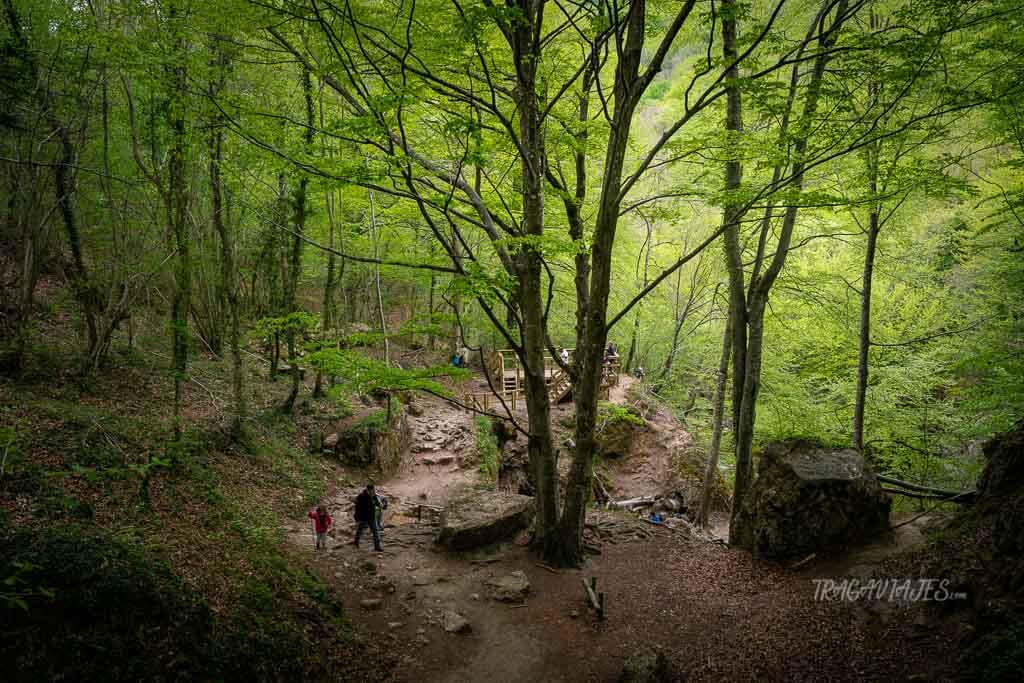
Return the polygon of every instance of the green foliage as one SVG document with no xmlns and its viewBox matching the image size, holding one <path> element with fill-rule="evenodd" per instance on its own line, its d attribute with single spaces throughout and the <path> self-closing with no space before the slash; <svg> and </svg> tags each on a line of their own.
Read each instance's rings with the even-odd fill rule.
<svg viewBox="0 0 1024 683">
<path fill-rule="evenodd" d="M 262 318 L 255 323 L 254 334 L 261 338 L 265 338 L 292 333 L 301 335 L 316 329 L 319 323 L 318 317 L 304 311 L 295 311 L 283 316 Z"/>
<path fill-rule="evenodd" d="M 480 415 L 474 417 L 475 433 L 475 445 L 476 453 L 479 459 L 479 470 L 487 482 L 492 485 L 496 483 L 500 472 L 501 458 L 501 453 L 499 449 L 497 439 L 493 431 L 490 418 Z"/>
<path fill-rule="evenodd" d="M 629 407 L 616 404 L 609 402 L 600 402 L 598 405 L 597 423 L 596 432 L 601 433 L 607 429 L 610 429 L 620 425 L 628 425 L 641 426 L 645 424 L 644 419 Z"/>
<path fill-rule="evenodd" d="M 468 370 L 445 366 L 425 368 L 416 368 L 407 370 L 391 366 L 356 351 L 326 348 L 309 354 L 306 358 L 311 365 L 326 374 L 341 377 L 350 392 L 364 394 L 374 391 L 398 392 L 402 391 L 421 390 L 443 396 L 450 396 L 450 391 L 437 380 L 445 376 L 457 382 L 472 375 Z"/>
</svg>

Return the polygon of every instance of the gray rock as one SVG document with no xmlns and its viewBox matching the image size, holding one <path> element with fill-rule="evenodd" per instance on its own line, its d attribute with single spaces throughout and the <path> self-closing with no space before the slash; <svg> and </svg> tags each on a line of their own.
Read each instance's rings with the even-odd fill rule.
<svg viewBox="0 0 1024 683">
<path fill-rule="evenodd" d="M 533 497 L 479 490 L 467 492 L 451 500 L 440 516 L 440 529 L 436 542 L 447 549 L 457 551 L 467 550 L 495 543 L 511 537 L 531 523 L 535 510 Z"/>
<path fill-rule="evenodd" d="M 363 599 L 360 603 L 361 608 L 365 610 L 370 611 L 379 610 L 383 604 L 383 600 L 379 598 L 366 598 L 368 599 Z"/>
<path fill-rule="evenodd" d="M 493 599 L 503 602 L 520 603 L 524 602 L 530 591 L 530 583 L 524 572 L 517 570 L 505 576 L 488 579 L 486 584 L 490 590 L 490 594 Z"/>
<path fill-rule="evenodd" d="M 371 573 L 375 573 L 377 570 L 377 565 L 374 561 L 370 560 L 363 560 L 359 565 L 360 568 L 367 572 Z"/>
<path fill-rule="evenodd" d="M 760 454 L 758 476 L 739 512 L 732 535 L 732 544 L 749 550 L 757 556 L 780 560 L 804 557 L 811 553 L 868 539 L 887 530 L 891 501 L 883 494 L 873 473 L 861 454 L 851 449 L 827 449 L 803 440 L 769 443 Z"/>
<path fill-rule="evenodd" d="M 668 660 L 660 650 L 646 648 L 628 658 L 618 679 L 619 683 L 659 683 L 666 682 L 671 680 Z"/>
<path fill-rule="evenodd" d="M 328 450 L 333 452 L 336 448 L 338 444 L 340 438 L 338 433 L 333 433 L 324 437 L 322 443 L 323 449 Z"/>
<path fill-rule="evenodd" d="M 442 626 L 446 632 L 457 634 L 470 632 L 472 629 L 470 622 L 463 616 L 453 611 L 446 611 L 442 616 Z"/>
</svg>

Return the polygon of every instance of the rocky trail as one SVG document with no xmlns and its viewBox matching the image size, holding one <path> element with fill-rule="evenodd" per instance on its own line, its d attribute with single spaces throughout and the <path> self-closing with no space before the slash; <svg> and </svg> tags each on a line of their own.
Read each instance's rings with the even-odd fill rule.
<svg viewBox="0 0 1024 683">
<path fill-rule="evenodd" d="M 749 554 L 644 521 L 627 512 L 594 511 L 588 517 L 588 541 L 601 547 L 582 570 L 553 570 L 542 565 L 522 544 L 524 539 L 475 552 L 452 553 L 435 544 L 437 510 L 458 492 L 479 481 L 473 454 L 473 417 L 437 399 L 420 399 L 409 418 L 413 434 L 411 461 L 403 472 L 377 486 L 390 499 L 380 553 L 373 552 L 368 538 L 359 549 L 349 544 L 354 528 L 350 510 L 362 481 L 339 488 L 324 500 L 336 520 L 326 551 L 314 552 L 308 519 L 295 522 L 288 535 L 289 542 L 337 592 L 349 618 L 369 635 L 368 656 L 378 656 L 391 681 L 615 681 L 629 657 L 653 645 L 666 654 L 675 676 L 689 680 L 848 680 L 907 677 L 920 671 L 925 662 L 943 661 L 941 654 L 908 639 L 895 620 L 851 603 L 814 601 L 813 577 L 836 570 L 860 574 L 916 538 L 910 526 L 901 543 L 872 549 L 848 566 L 792 570 L 754 560 Z M 621 489 L 645 494 L 670 465 L 671 453 L 656 454 L 657 439 L 681 449 L 686 444 L 655 427 L 645 450 L 652 462 L 619 464 Z M 607 618 L 600 622 L 587 602 L 581 580 L 593 577 L 606 597 Z M 613 399 L 624 401 L 628 384 Z"/>
<path fill-rule="evenodd" d="M 384 493 L 401 504 L 422 503 L 442 507 L 452 494 L 476 482 L 478 477 L 474 464 L 468 461 L 467 455 L 473 452 L 474 441 L 472 416 L 439 399 L 421 399 L 407 417 L 412 432 L 411 465 L 386 482 L 381 483 Z"/>
</svg>

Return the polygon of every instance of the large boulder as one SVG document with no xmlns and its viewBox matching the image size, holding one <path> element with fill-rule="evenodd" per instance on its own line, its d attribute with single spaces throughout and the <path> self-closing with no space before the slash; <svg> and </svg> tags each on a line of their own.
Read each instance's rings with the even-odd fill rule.
<svg viewBox="0 0 1024 683">
<path fill-rule="evenodd" d="M 344 465 L 361 468 L 376 467 L 382 475 L 388 475 L 400 470 L 411 445 L 412 435 L 411 428 L 404 412 L 393 409 L 389 417 L 387 409 L 380 409 L 346 422 L 324 437 L 322 446 L 324 451 L 336 455 Z"/>
<path fill-rule="evenodd" d="M 535 511 L 533 498 L 523 495 L 473 490 L 451 499 L 441 515 L 440 528 L 436 542 L 450 550 L 461 551 L 487 545 L 510 538 L 523 529 L 528 527 L 532 521 Z"/>
<path fill-rule="evenodd" d="M 882 492 L 875 476 L 861 454 L 852 449 L 829 449 L 804 441 L 787 441 L 768 444 L 760 454 L 757 479 L 749 492 L 737 517 L 731 535 L 731 542 L 760 556 L 773 559 L 793 559 L 830 547 L 862 541 L 887 530 L 891 500 Z"/>
<path fill-rule="evenodd" d="M 983 513 L 994 512 L 993 539 L 997 548 L 1002 552 L 1018 555 L 1024 553 L 1024 421 L 1020 421 L 1012 430 L 995 437 L 985 444 L 983 451 L 987 463 L 978 483 L 979 511 Z"/>
</svg>

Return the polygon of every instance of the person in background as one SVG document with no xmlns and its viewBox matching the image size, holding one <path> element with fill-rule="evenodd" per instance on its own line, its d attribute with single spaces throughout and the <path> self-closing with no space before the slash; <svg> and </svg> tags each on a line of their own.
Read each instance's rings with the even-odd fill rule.
<svg viewBox="0 0 1024 683">
<path fill-rule="evenodd" d="M 634 371 L 634 376 L 639 380 L 644 380 L 645 376 L 645 369 L 641 366 L 637 366 Z"/>
<path fill-rule="evenodd" d="M 315 549 L 325 549 L 327 533 L 333 524 L 333 520 L 324 506 L 318 506 L 315 510 L 308 513 L 308 517 L 314 520 L 314 527 L 316 540 L 315 543 Z"/>
<path fill-rule="evenodd" d="M 382 551 L 379 535 L 374 500 L 376 494 L 374 485 L 370 482 L 366 487 L 355 499 L 354 517 L 357 526 L 353 545 L 358 547 L 363 530 L 369 526 L 376 551 Z"/>
<path fill-rule="evenodd" d="M 560 353 L 560 359 L 563 364 L 569 364 L 570 360 L 570 357 L 568 349 L 563 347 Z"/>
<path fill-rule="evenodd" d="M 378 536 L 383 535 L 384 524 L 383 521 L 383 511 L 387 509 L 388 505 L 387 499 L 382 495 L 375 492 L 373 500 L 376 524 L 378 532 Z"/>
<path fill-rule="evenodd" d="M 462 367 L 463 363 L 462 362 L 462 358 L 458 352 L 452 356 L 451 363 L 454 367 Z"/>
</svg>

